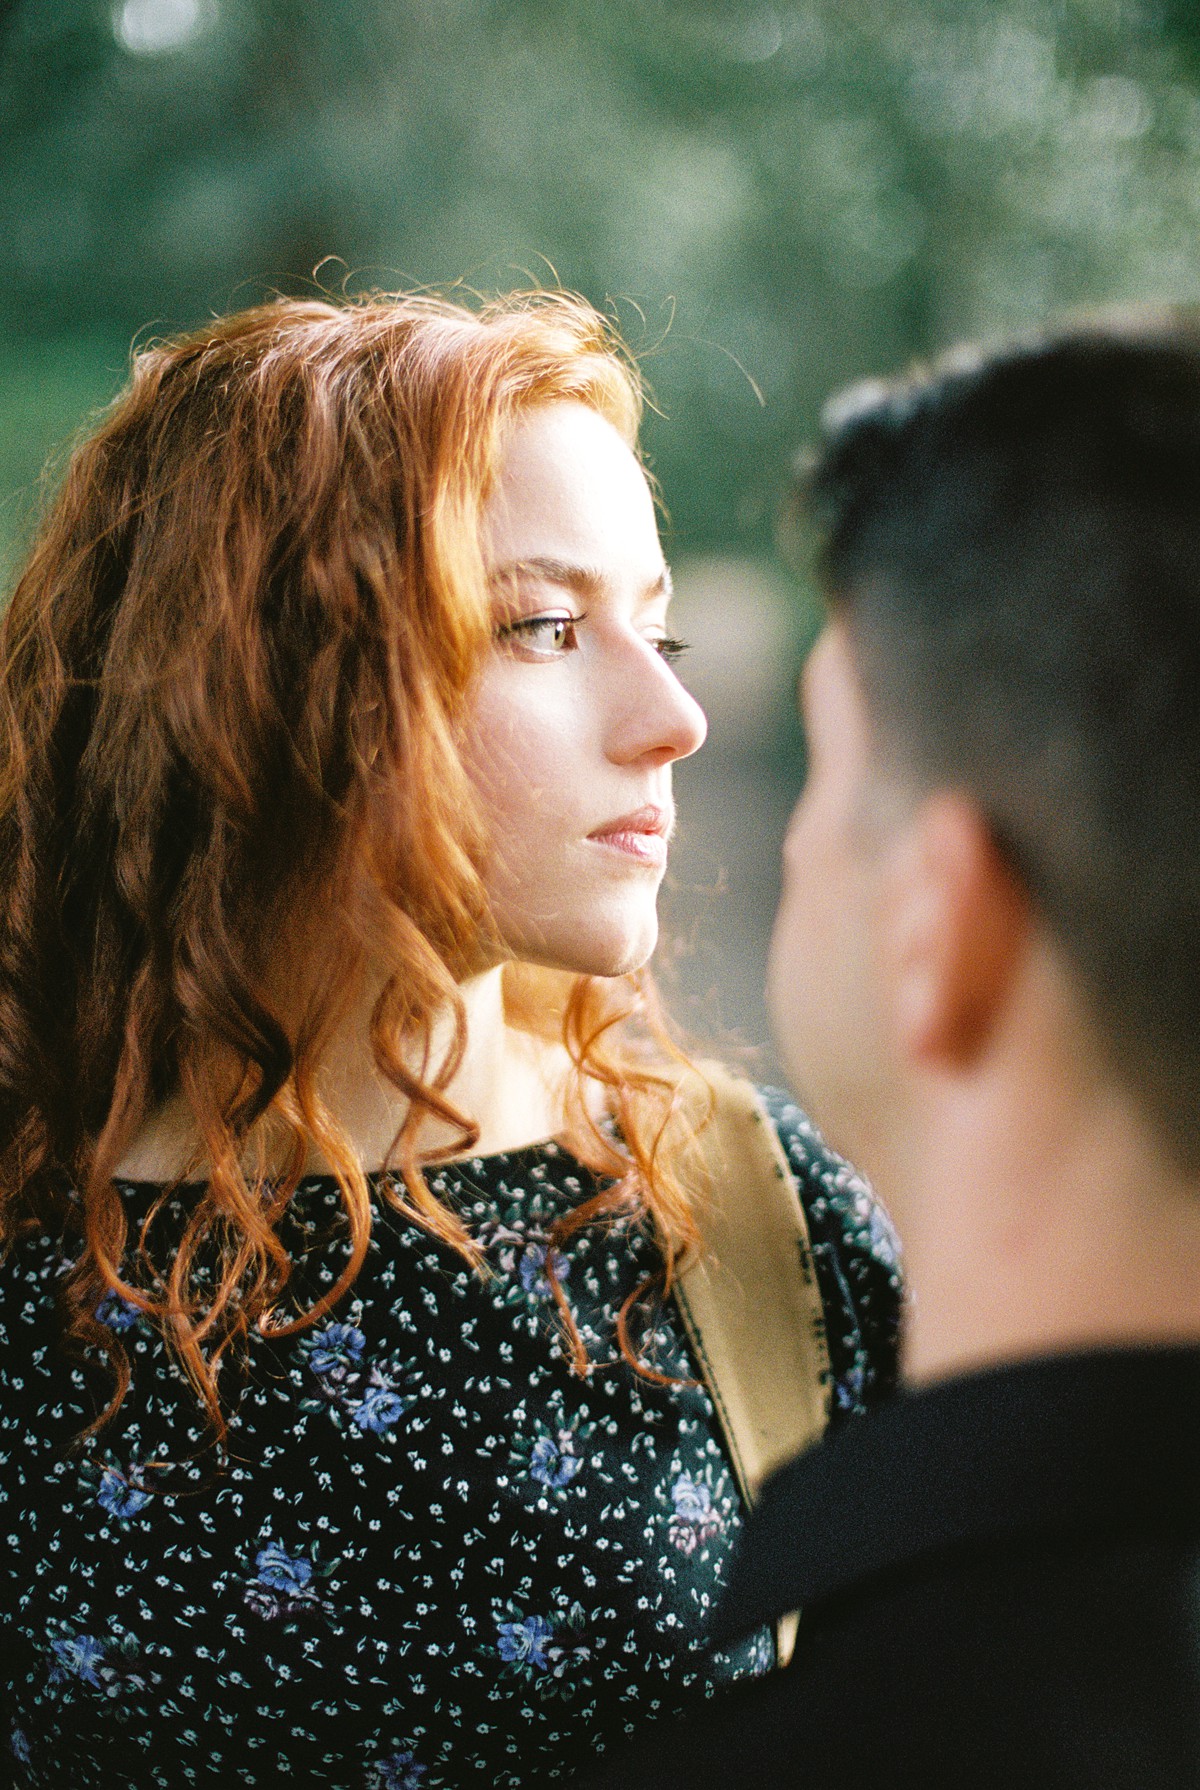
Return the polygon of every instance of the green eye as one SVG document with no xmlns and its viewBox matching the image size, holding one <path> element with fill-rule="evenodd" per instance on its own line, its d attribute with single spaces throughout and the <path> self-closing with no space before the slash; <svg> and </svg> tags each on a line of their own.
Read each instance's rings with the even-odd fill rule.
<svg viewBox="0 0 1200 1790">
<path fill-rule="evenodd" d="M 575 631 L 578 618 L 562 613 L 556 613 L 523 618 L 506 624 L 497 631 L 500 640 L 516 640 L 538 652 L 551 655 L 572 649 L 576 644 Z"/>
</svg>

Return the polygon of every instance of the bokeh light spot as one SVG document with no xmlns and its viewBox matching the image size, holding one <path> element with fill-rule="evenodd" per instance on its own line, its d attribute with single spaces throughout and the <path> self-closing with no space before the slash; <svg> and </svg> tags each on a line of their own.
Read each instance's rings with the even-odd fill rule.
<svg viewBox="0 0 1200 1790">
<path fill-rule="evenodd" d="M 133 55 L 157 55 L 182 48 L 196 37 L 208 21 L 212 6 L 203 0 L 125 0 L 113 12 L 113 30 L 118 42 Z"/>
</svg>

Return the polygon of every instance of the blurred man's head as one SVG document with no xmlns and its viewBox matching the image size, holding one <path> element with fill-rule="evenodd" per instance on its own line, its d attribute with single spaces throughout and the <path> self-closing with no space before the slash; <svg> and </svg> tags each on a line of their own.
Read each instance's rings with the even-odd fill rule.
<svg viewBox="0 0 1200 1790">
<path fill-rule="evenodd" d="M 998 1045 L 1035 1053 L 1046 1043 L 1065 1072 L 1106 1077 L 1122 1091 L 1175 1172 L 1200 1174 L 1200 334 L 1191 322 L 1156 317 L 1088 324 L 988 352 L 959 353 L 911 380 L 856 388 L 829 407 L 821 453 L 802 481 L 801 500 L 823 535 L 821 571 L 831 619 L 804 675 L 811 774 L 786 846 L 785 890 L 772 953 L 772 1007 L 788 1067 L 835 1141 L 881 1177 L 881 1156 L 905 1148 L 931 1088 L 961 1085 Z"/>
</svg>

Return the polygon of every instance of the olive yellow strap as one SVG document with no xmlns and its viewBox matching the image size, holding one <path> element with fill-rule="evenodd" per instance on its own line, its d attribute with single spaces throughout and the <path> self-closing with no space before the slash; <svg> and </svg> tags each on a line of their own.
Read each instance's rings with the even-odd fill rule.
<svg viewBox="0 0 1200 1790">
<path fill-rule="evenodd" d="M 804 1212 L 776 1130 L 755 1088 L 716 1065 L 705 1062 L 701 1069 L 714 1101 L 712 1116 L 699 1138 L 707 1182 L 693 1209 L 703 1248 L 675 1284 L 675 1298 L 726 1440 L 743 1499 L 752 1506 L 763 1481 L 774 1469 L 818 1439 L 827 1427 L 830 1372 L 823 1311 Z M 777 1625 L 780 1662 L 790 1657 L 797 1619 L 789 1615 Z"/>
</svg>

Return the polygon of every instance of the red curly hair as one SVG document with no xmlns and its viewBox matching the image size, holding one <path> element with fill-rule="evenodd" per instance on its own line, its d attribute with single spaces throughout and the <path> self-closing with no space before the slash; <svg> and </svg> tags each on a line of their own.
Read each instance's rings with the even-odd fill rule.
<svg viewBox="0 0 1200 1790">
<path fill-rule="evenodd" d="M 316 1069 L 374 954 L 392 968 L 373 1010 L 370 1038 L 379 1070 L 410 1102 L 380 1189 L 397 1207 L 474 1262 L 479 1253 L 462 1222 L 426 1185 L 420 1132 L 432 1114 L 457 1125 L 466 1151 L 479 1133 L 445 1096 L 466 1044 L 458 982 L 490 922 L 480 876 L 482 832 L 457 747 L 465 700 L 494 632 L 479 531 L 505 425 L 526 407 L 569 397 L 595 408 L 634 447 L 642 402 L 636 369 L 605 318 L 567 294 L 523 294 L 473 310 L 430 298 L 378 296 L 346 304 L 277 300 L 137 354 L 129 386 L 73 455 L 0 628 L 0 1243 L 34 1228 L 65 1238 L 74 1264 L 62 1281 L 66 1331 L 78 1348 L 103 1351 L 113 1379 L 97 1428 L 121 1405 L 130 1376 L 121 1338 L 95 1314 L 110 1290 L 151 1314 L 222 1436 L 218 1366 L 254 1332 L 311 1324 L 347 1291 L 367 1251 L 371 1219 L 365 1168 L 318 1092 Z M 646 977 L 607 982 L 508 966 L 508 996 L 517 1023 L 565 1037 L 576 1070 L 565 1141 L 613 1185 L 559 1223 L 558 1237 L 619 1214 L 654 1227 L 667 1282 L 694 1238 L 682 1171 L 688 1129 L 679 1116 L 678 1073 Z M 352 1244 L 346 1267 L 318 1302 L 300 1310 L 287 1293 L 293 1266 L 277 1229 L 314 1151 L 332 1167 Z M 200 1145 L 188 1173 L 165 1189 L 134 1240 L 114 1170 L 146 1120 L 169 1099 L 182 1101 Z M 152 1223 L 170 1195 L 185 1202 L 183 1235 L 157 1260 Z M 619 1144 L 587 1116 L 586 1078 L 607 1088 Z M 448 1010 L 456 1021 L 449 1051 L 433 1061 L 432 1026 Z M 555 1288 L 579 1370 L 588 1362 L 561 1288 Z M 621 1349 L 646 1372 L 628 1336 L 629 1305 L 620 1322 Z"/>
</svg>

